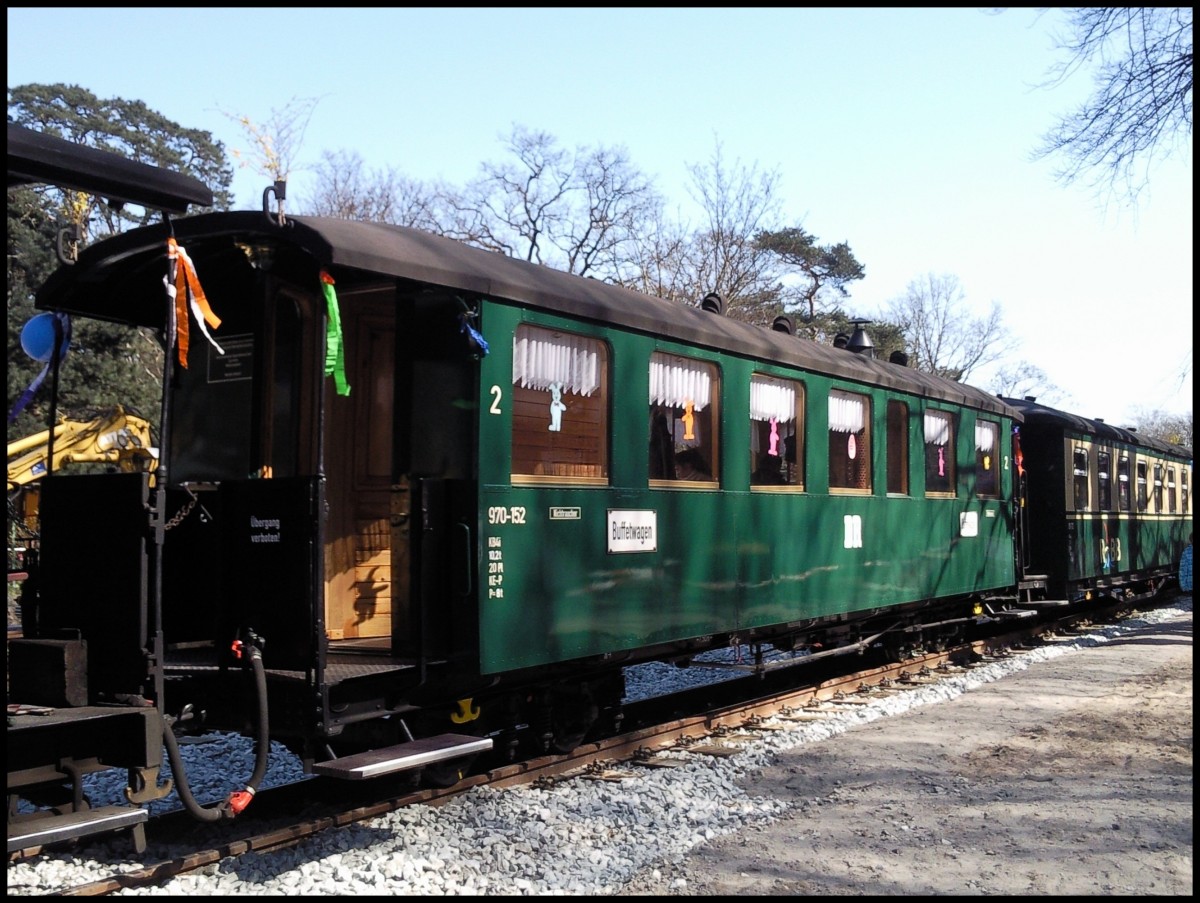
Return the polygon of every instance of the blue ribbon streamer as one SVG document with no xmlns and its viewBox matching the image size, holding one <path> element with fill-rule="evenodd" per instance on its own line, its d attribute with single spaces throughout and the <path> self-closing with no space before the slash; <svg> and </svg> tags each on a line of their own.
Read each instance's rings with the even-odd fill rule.
<svg viewBox="0 0 1200 903">
<path fill-rule="evenodd" d="M 488 343 L 478 331 L 473 327 L 469 321 L 470 314 L 464 313 L 459 316 L 461 327 L 459 332 L 465 332 L 478 346 L 480 350 L 480 356 L 486 356 L 489 352 L 489 347 Z"/>
</svg>

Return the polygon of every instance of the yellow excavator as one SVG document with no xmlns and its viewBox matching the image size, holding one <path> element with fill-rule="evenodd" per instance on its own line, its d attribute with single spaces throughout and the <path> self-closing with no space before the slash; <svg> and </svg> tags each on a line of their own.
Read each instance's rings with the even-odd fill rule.
<svg viewBox="0 0 1200 903">
<path fill-rule="evenodd" d="M 12 541 L 15 535 L 26 538 L 36 538 L 38 501 L 37 482 L 50 471 L 74 464 L 99 464 L 117 468 L 126 472 L 144 472 L 154 470 L 159 450 L 154 445 L 149 421 L 117 404 L 88 420 L 61 419 L 53 430 L 53 445 L 51 449 L 51 430 L 47 429 L 8 443 L 8 499 L 10 550 L 10 571 L 12 567 Z"/>
<path fill-rule="evenodd" d="M 45 430 L 8 443 L 8 491 L 40 479 L 51 469 L 56 470 L 68 464 L 92 463 L 113 465 L 125 472 L 143 472 L 152 468 L 157 456 L 157 449 L 153 445 L 150 422 L 118 405 L 88 420 L 62 419 L 53 429 L 53 449 L 51 453 L 51 430 Z"/>
</svg>

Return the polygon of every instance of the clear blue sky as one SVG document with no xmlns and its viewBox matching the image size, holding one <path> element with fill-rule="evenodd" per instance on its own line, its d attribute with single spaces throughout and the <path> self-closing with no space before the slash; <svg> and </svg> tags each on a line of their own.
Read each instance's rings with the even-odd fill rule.
<svg viewBox="0 0 1200 903">
<path fill-rule="evenodd" d="M 704 9 L 410 9 L 9 9 L 7 84 L 74 83 L 103 98 L 138 100 L 183 126 L 208 130 L 231 151 L 252 149 L 245 131 L 231 116 L 262 123 L 296 99 L 319 98 L 293 170 L 288 194 L 300 198 L 323 151 L 355 150 L 372 171 L 392 167 L 411 178 L 464 184 L 484 161 L 503 158 L 502 139 L 515 124 L 554 135 L 562 146 L 625 146 L 631 159 L 686 216 L 688 165 L 708 161 L 720 140 L 726 165 L 779 171 L 787 223 L 802 225 L 823 243 L 847 242 L 867 271 L 847 305 L 848 312 L 871 317 L 914 279 L 930 273 L 957 276 L 977 317 L 998 301 L 1007 327 L 1020 341 L 1017 357 L 1036 363 L 1067 397 L 1060 407 L 1129 425 L 1137 408 L 1192 412 L 1192 169 L 1190 136 L 1184 157 L 1158 166 L 1138 207 L 1102 204 L 1089 189 L 1056 184 L 1050 162 L 1032 162 L 1030 153 L 1055 120 L 1090 93 L 1090 80 L 1081 75 L 1054 89 L 1037 88 L 1057 59 L 1051 32 L 1061 19 L 1015 8 L 995 16 L 978 9 Z M 234 185 L 238 207 L 258 208 L 267 179 L 240 169 Z M 986 387 L 986 370 L 971 380 Z"/>
</svg>

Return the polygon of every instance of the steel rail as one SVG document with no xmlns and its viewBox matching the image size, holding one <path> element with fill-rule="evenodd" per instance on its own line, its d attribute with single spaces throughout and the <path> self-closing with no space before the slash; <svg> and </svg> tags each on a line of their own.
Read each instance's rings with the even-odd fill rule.
<svg viewBox="0 0 1200 903">
<path fill-rule="evenodd" d="M 1035 625 L 1017 624 L 1005 634 L 921 655 L 905 661 L 879 665 L 760 696 L 717 705 L 710 710 L 642 727 L 599 741 L 584 744 L 571 753 L 545 756 L 495 768 L 483 774 L 468 777 L 448 789 L 428 788 L 275 827 L 137 869 L 58 891 L 55 896 L 102 896 L 125 889 L 157 885 L 173 877 L 214 864 L 227 857 L 283 849 L 326 830 L 342 827 L 415 805 L 440 805 L 476 787 L 502 788 L 586 777 L 612 776 L 615 765 L 650 763 L 664 751 L 689 750 L 704 754 L 720 754 L 721 740 L 735 730 L 761 731 L 765 720 L 777 716 L 799 720 L 820 713 L 822 717 L 842 705 L 862 704 L 882 692 L 902 692 L 905 688 L 920 686 L 1011 655 L 1015 645 L 1031 649 L 1042 637 L 1061 638 L 1061 632 L 1094 622 L 1095 617 L 1116 620 L 1128 615 L 1131 604 L 1147 601 L 1145 597 L 1090 608 L 1086 611 L 1062 615 Z M 698 741 L 715 739 L 719 742 L 701 747 Z M 272 790 L 263 790 L 260 795 L 269 798 Z"/>
</svg>

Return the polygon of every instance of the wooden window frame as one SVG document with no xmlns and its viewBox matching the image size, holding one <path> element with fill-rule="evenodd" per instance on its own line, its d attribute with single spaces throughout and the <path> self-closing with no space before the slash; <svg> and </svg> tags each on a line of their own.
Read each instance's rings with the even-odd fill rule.
<svg viewBox="0 0 1200 903">
<path fill-rule="evenodd" d="M 1132 459 L 1128 452 L 1119 452 L 1117 462 L 1117 511 L 1122 512 L 1132 512 L 1134 504 L 1133 470 L 1131 465 Z"/>
<path fill-rule="evenodd" d="M 925 411 L 923 420 L 924 430 L 924 463 L 926 479 L 925 492 L 926 497 L 943 498 L 957 498 L 957 462 L 956 458 L 957 438 L 957 424 L 954 412 L 940 409 L 930 408 Z M 946 443 L 929 442 L 929 417 L 946 420 L 949 435 Z M 931 449 L 945 448 L 940 463 L 946 472 L 939 478 L 947 488 L 930 488 L 930 473 L 937 459 Z"/>
<path fill-rule="evenodd" d="M 976 495 L 985 498 L 999 498 L 1001 490 L 998 459 L 1000 443 L 1000 424 L 996 421 L 984 419 L 977 419 L 975 428 L 976 432 L 975 447 L 976 481 Z M 979 432 L 981 427 L 990 431 L 993 446 L 989 449 L 980 449 Z M 980 487 L 985 483 L 983 474 L 988 474 L 989 485 L 986 490 Z"/>
<path fill-rule="evenodd" d="M 1073 509 L 1077 511 L 1088 511 L 1090 504 L 1090 452 L 1086 446 L 1073 444 L 1071 448 L 1071 474 Z"/>
<path fill-rule="evenodd" d="M 1105 511 L 1114 511 L 1114 504 L 1112 491 L 1113 473 L 1112 475 L 1113 454 L 1111 449 L 1103 448 L 1097 450 L 1097 483 L 1098 491 L 1097 502 L 1098 510 Z"/>
<path fill-rule="evenodd" d="M 650 380 L 648 449 L 652 463 L 648 483 L 650 487 L 686 490 L 708 490 L 720 487 L 720 402 L 722 382 L 720 367 L 712 361 L 663 351 L 654 351 L 647 364 Z M 682 374 L 691 374 L 698 388 L 702 389 L 706 397 L 690 398 L 675 394 L 666 385 L 670 380 L 657 381 L 654 374 L 673 367 Z M 709 474 L 708 479 L 678 475 L 675 469 L 677 459 L 694 451 L 699 453 Z M 660 459 L 671 475 L 658 476 L 652 464 Z M 707 375 L 707 384 L 697 375 L 702 372 Z M 694 439 L 686 438 L 689 431 Z M 689 404 L 691 421 L 689 425 Z"/>
<path fill-rule="evenodd" d="M 609 486 L 611 480 L 609 379 L 611 354 L 608 344 L 599 338 L 559 328 L 521 323 L 514 334 L 514 355 L 512 393 L 511 466 L 510 481 L 515 485 Z M 559 363 L 533 366 L 518 358 L 519 342 L 536 340 L 552 345 L 557 338 L 563 340 Z M 590 352 L 595 354 L 594 370 L 581 378 L 577 358 Z"/>
<path fill-rule="evenodd" d="M 862 401 L 861 419 L 855 417 L 854 422 L 836 423 L 837 427 L 858 425 L 858 429 L 836 429 L 832 414 L 827 432 L 829 473 L 829 490 L 831 494 L 869 495 L 873 493 L 872 452 L 872 399 L 868 394 L 843 389 L 831 389 L 828 398 L 832 410 L 838 399 Z M 847 474 L 842 478 L 836 478 L 839 472 Z"/>
<path fill-rule="evenodd" d="M 750 431 L 751 437 L 750 458 L 753 469 L 750 480 L 752 491 L 805 491 L 805 445 L 804 438 L 806 389 L 804 383 L 798 380 L 761 373 L 754 373 L 751 377 L 751 396 Z M 782 447 L 777 455 L 772 457 L 762 447 L 769 439 L 769 421 L 757 416 L 754 407 L 754 384 L 757 379 L 762 385 L 785 384 L 794 394 L 790 420 L 786 422 L 791 424 L 791 436 L 780 436 L 778 444 Z M 771 463 L 778 462 L 782 482 L 774 481 L 765 477 L 761 468 L 764 462 Z M 793 439 L 792 462 L 788 463 L 786 443 L 788 438 Z"/>
<path fill-rule="evenodd" d="M 887 467 L 887 495 L 906 497 L 910 494 L 909 451 L 910 419 L 908 402 L 890 398 L 887 402 L 887 445 L 886 449 Z"/>
</svg>

